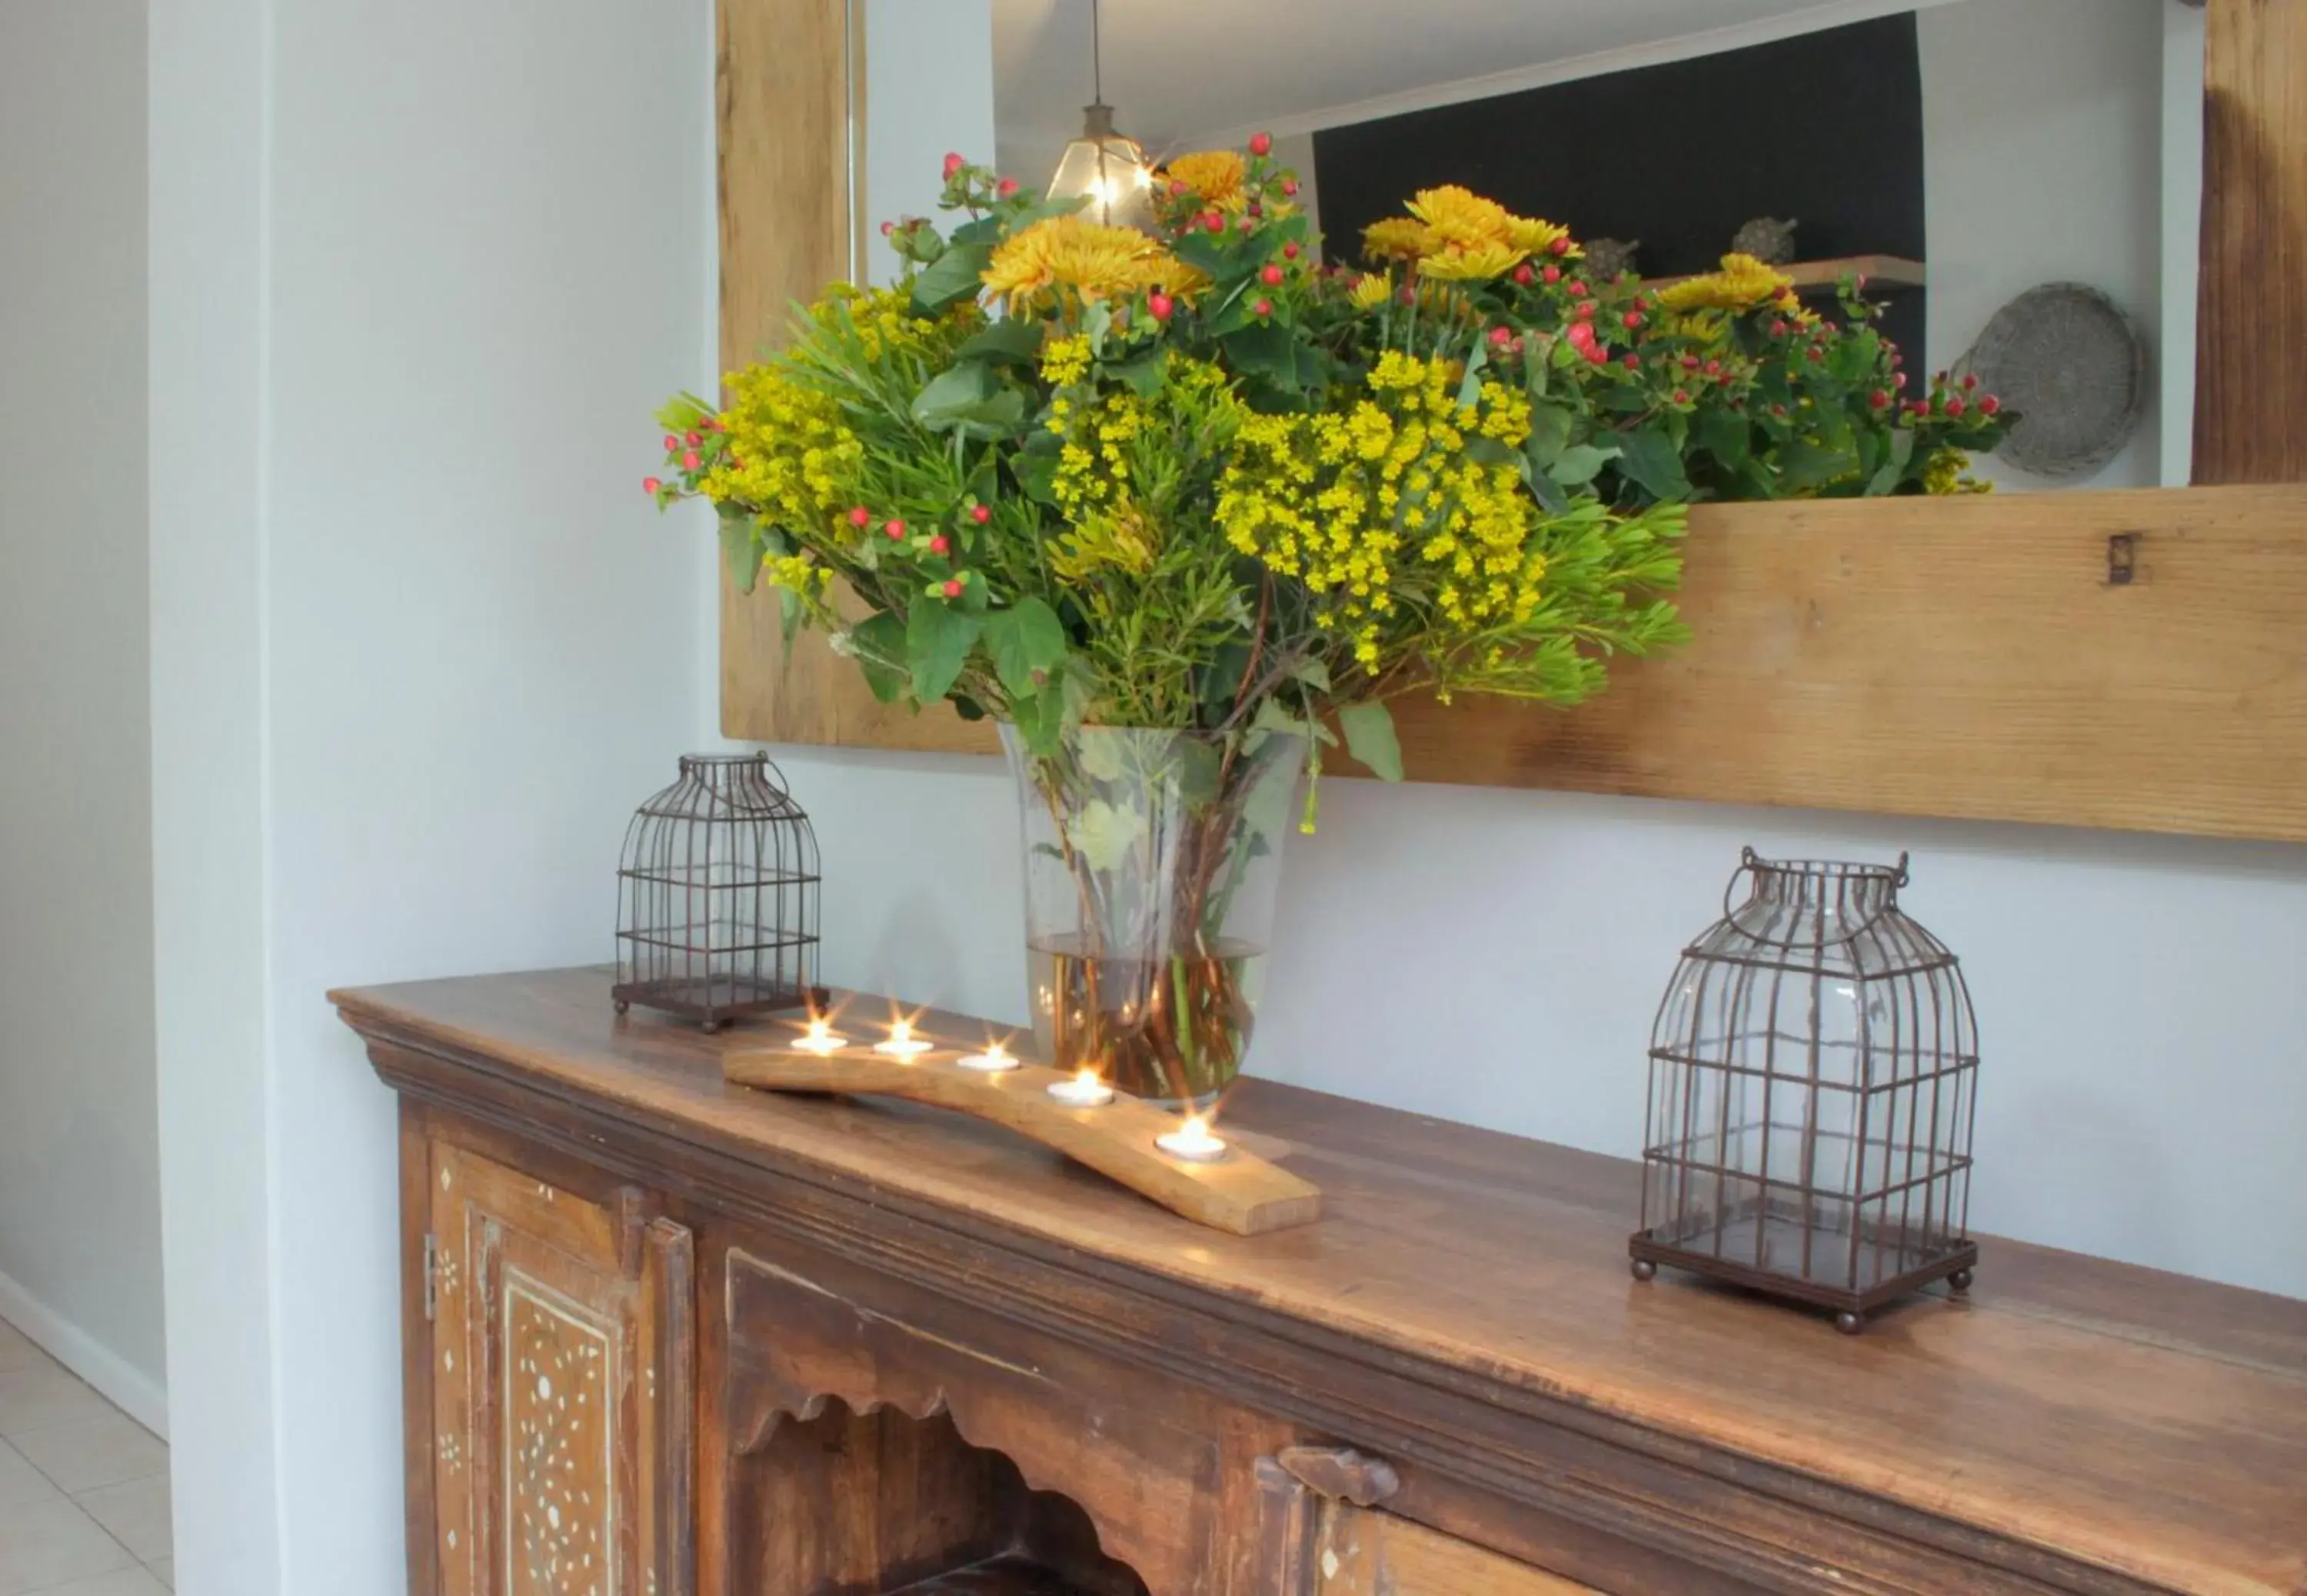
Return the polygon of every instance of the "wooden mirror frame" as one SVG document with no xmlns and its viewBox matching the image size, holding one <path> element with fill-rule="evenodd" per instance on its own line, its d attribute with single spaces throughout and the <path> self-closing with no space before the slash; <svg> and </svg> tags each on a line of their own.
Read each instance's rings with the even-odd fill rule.
<svg viewBox="0 0 2307 1596">
<path fill-rule="evenodd" d="M 1465 697 L 1451 707 L 1405 698 L 1395 708 L 1411 780 L 2294 841 L 2307 840 L 2307 0 L 2210 0 L 2206 47 L 2205 149 L 2193 487 L 1913 499 L 1699 505 L 1692 514 L 1682 601 L 1694 642 L 1668 659 L 1620 661 L 1606 695 L 1573 711 Z M 862 36 L 852 0 L 721 0 L 718 63 L 723 362 L 733 370 L 776 339 L 789 312 L 860 258 Z M 772 595 L 739 596 L 724 576 L 721 652 L 724 734 L 755 741 L 993 754 L 994 732 L 941 706 L 920 715 L 875 704 L 854 668 L 808 635 L 785 656 Z"/>
</svg>

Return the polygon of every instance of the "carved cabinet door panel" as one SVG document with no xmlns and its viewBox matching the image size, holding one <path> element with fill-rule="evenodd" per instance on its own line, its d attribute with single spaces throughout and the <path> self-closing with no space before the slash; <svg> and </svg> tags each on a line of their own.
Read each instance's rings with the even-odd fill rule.
<svg viewBox="0 0 2307 1596">
<path fill-rule="evenodd" d="M 650 1216 L 643 1194 L 630 1190 L 595 1202 L 445 1142 L 434 1143 L 432 1160 L 434 1503 L 442 1596 L 691 1596 L 690 1469 L 692 1250 L 689 1231 Z"/>
</svg>

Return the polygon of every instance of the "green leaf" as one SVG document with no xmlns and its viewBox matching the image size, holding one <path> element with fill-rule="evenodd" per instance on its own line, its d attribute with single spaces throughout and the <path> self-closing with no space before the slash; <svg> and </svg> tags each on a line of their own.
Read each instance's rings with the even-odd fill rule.
<svg viewBox="0 0 2307 1596">
<path fill-rule="evenodd" d="M 1018 390 L 1002 384 L 991 364 L 972 361 L 956 364 L 931 380 L 915 397 L 911 407 L 913 420 L 936 431 L 961 431 L 966 436 L 994 437 L 1014 431 L 1024 420 L 1024 395 Z"/>
<path fill-rule="evenodd" d="M 1479 465 L 1520 465 L 1522 457 L 1507 444 L 1488 436 L 1477 434 L 1465 438 L 1463 451 L 1467 458 Z"/>
<path fill-rule="evenodd" d="M 1692 488 L 1685 474 L 1678 451 L 1660 430 L 1647 428 L 1620 436 L 1624 451 L 1619 463 L 1620 473 L 1656 499 L 1665 500 L 1685 500 L 1692 496 Z"/>
<path fill-rule="evenodd" d="M 1321 660 L 1309 658 L 1295 665 L 1289 672 L 1290 678 L 1303 683 L 1318 694 L 1327 694 L 1333 689 L 1330 673 L 1326 666 Z"/>
<path fill-rule="evenodd" d="M 1027 364 L 1034 361 L 1039 353 L 1042 331 L 1040 322 L 1022 320 L 997 320 L 962 345 L 955 356 L 960 362 L 978 361 L 991 363 Z"/>
<path fill-rule="evenodd" d="M 1027 596 L 1008 609 L 992 612 L 984 617 L 984 638 L 999 680 L 1013 699 L 1032 696 L 1065 662 L 1068 641 L 1056 611 L 1039 597 Z"/>
<path fill-rule="evenodd" d="M 1168 355 L 1166 349 L 1158 348 L 1130 361 L 1109 364 L 1104 369 L 1105 375 L 1126 385 L 1141 398 L 1153 398 L 1159 390 L 1165 378 Z"/>
<path fill-rule="evenodd" d="M 712 414 L 711 407 L 695 395 L 684 391 L 656 411 L 656 421 L 665 431 L 681 433 L 697 429 L 699 422 Z"/>
<path fill-rule="evenodd" d="M 1217 281 L 1241 271 L 1243 265 L 1239 251 L 1231 247 L 1231 235 L 1218 236 L 1196 230 L 1184 235 L 1175 243 L 1174 252 L 1180 260 Z"/>
<path fill-rule="evenodd" d="M 719 519 L 719 534 L 722 550 L 733 584 L 741 593 L 750 595 L 755 587 L 764 563 L 750 516 L 740 511 L 733 513 L 725 506 Z"/>
<path fill-rule="evenodd" d="M 994 246 L 987 241 L 954 244 L 913 279 L 913 305 L 917 314 L 931 315 L 957 302 L 975 296 L 982 287 L 982 276 L 990 262 Z"/>
<path fill-rule="evenodd" d="M 1062 443 L 1046 430 L 1037 427 L 1011 459 L 1011 468 L 1021 490 L 1032 499 L 1044 505 L 1055 505 L 1054 475 L 1061 456 Z"/>
<path fill-rule="evenodd" d="M 1064 691 L 1061 684 L 1054 680 L 1039 692 L 1025 697 L 1011 696 L 1010 710 L 1013 720 L 1029 749 L 1039 755 L 1052 755 L 1057 753 L 1064 728 Z"/>
<path fill-rule="evenodd" d="M 1101 799 L 1093 799 L 1074 816 L 1065 829 L 1076 853 L 1094 870 L 1108 874 L 1119 866 L 1148 828 L 1144 816 Z"/>
<path fill-rule="evenodd" d="M 1576 488 L 1591 482 L 1607 463 L 1619 457 L 1623 451 L 1617 446 L 1599 446 L 1591 444 L 1580 444 L 1563 448 L 1546 473 L 1556 483 L 1565 489 Z"/>
<path fill-rule="evenodd" d="M 1466 363 L 1466 367 L 1455 401 L 1460 406 L 1471 409 L 1478 405 L 1480 389 L 1480 373 L 1488 362 L 1488 346 L 1487 343 L 1478 341 Z"/>
<path fill-rule="evenodd" d="M 1856 455 L 1852 451 L 1824 448 L 1801 439 L 1788 440 L 1777 453 L 1781 490 L 1791 492 L 1818 488 L 1852 473 L 1856 468 Z"/>
<path fill-rule="evenodd" d="M 1346 706 L 1338 712 L 1338 721 L 1351 755 L 1382 780 L 1399 782 L 1403 777 L 1401 752 L 1394 723 L 1384 702 L 1373 701 Z"/>
<path fill-rule="evenodd" d="M 1247 377 L 1262 377 L 1286 389 L 1298 390 L 1304 388 L 1312 369 L 1293 329 L 1277 322 L 1241 328 L 1222 339 L 1230 360 L 1239 372 Z"/>
<path fill-rule="evenodd" d="M 956 684 L 983 626 L 982 619 L 934 601 L 920 601 L 912 605 L 905 629 L 905 656 L 911 676 L 913 696 L 923 706 L 942 700 Z"/>
<path fill-rule="evenodd" d="M 903 696 L 907 678 L 899 662 L 906 658 L 906 628 L 896 615 L 887 611 L 877 613 L 851 629 L 853 654 L 878 703 L 895 704 Z"/>
<path fill-rule="evenodd" d="M 1697 424 L 1698 441 L 1728 471 L 1735 473 L 1745 461 L 1751 450 L 1751 428 L 1746 415 L 1720 408 L 1711 408 L 1700 413 Z"/>
<path fill-rule="evenodd" d="M 1335 746 L 1338 737 L 1319 721 L 1308 722 L 1294 713 L 1277 698 L 1270 696 L 1262 701 L 1251 722 L 1252 730 L 1284 733 L 1294 737 L 1306 738 L 1310 734 L 1325 746 Z"/>
<path fill-rule="evenodd" d="M 1569 446 L 1574 422 L 1573 413 L 1565 407 L 1551 405 L 1536 405 L 1532 406 L 1531 432 L 1525 448 L 1534 470 L 1550 474 L 1555 462 Z"/>
</svg>

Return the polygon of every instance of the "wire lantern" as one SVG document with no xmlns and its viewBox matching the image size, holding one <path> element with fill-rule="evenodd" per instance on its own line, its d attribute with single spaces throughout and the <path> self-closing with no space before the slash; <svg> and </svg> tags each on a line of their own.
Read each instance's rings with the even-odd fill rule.
<svg viewBox="0 0 2307 1596">
<path fill-rule="evenodd" d="M 620 1014 L 636 1003 L 699 1020 L 710 1032 L 733 1019 L 820 1003 L 818 986 L 819 856 L 810 823 L 765 754 L 691 755 L 680 760 L 680 779 L 639 807 L 626 834 L 619 875 L 618 969 L 613 993 Z"/>
<path fill-rule="evenodd" d="M 1899 908 L 1908 866 L 1763 859 L 1748 848 L 1724 895 L 1725 917 L 1686 949 L 1659 1009 L 1651 1039 L 1642 1226 L 1629 1242 L 1635 1277 L 1648 1281 L 1663 1264 L 1834 1310 L 1840 1328 L 1858 1334 L 1871 1312 L 1937 1278 L 1967 1291 L 1978 1254 L 1966 1230 L 1978 1052 L 1973 1010 L 1955 955 Z M 1731 901 L 1743 876 L 1750 888 L 1743 902 Z"/>
</svg>

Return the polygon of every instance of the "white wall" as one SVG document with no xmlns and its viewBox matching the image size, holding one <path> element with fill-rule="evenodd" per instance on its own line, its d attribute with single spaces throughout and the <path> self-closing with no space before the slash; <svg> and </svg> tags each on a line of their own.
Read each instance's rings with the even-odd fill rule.
<svg viewBox="0 0 2307 1596">
<path fill-rule="evenodd" d="M 2171 0 L 1966 0 L 1922 12 L 1917 20 L 1923 90 L 1929 313 L 1927 371 L 1947 368 L 1971 346 L 1998 308 L 2024 290 L 2049 281 L 2081 281 L 2104 290 L 2137 320 L 2149 351 L 2148 387 L 2154 388 L 2162 316 L 2164 7 Z M 2107 488 L 2156 484 L 2161 477 L 2160 405 L 2151 401 L 2131 441 L 2099 471 L 2054 484 Z M 1976 474 L 2015 488 L 2050 485 L 1991 457 L 1980 462 Z"/>
<path fill-rule="evenodd" d="M 0 8 L 0 1310 L 147 1422 L 164 1425 L 161 1259 L 152 997 L 147 658 L 144 260 L 145 64 L 142 0 L 19 0 Z"/>
<path fill-rule="evenodd" d="M 701 713 L 698 593 L 712 579 L 709 539 L 657 517 L 638 488 L 656 457 L 648 412 L 665 394 L 710 380 L 710 10 L 705 0 L 569 0 L 551 9 L 322 0 L 154 0 L 154 371 L 155 583 L 156 788 L 169 893 L 159 936 L 175 1366 L 178 1372 L 179 1589 L 194 1596 L 380 1596 L 402 1591 L 393 1103 L 322 996 L 330 985 L 604 959 L 611 950 L 615 853 L 632 805 L 664 781 Z"/>
</svg>

